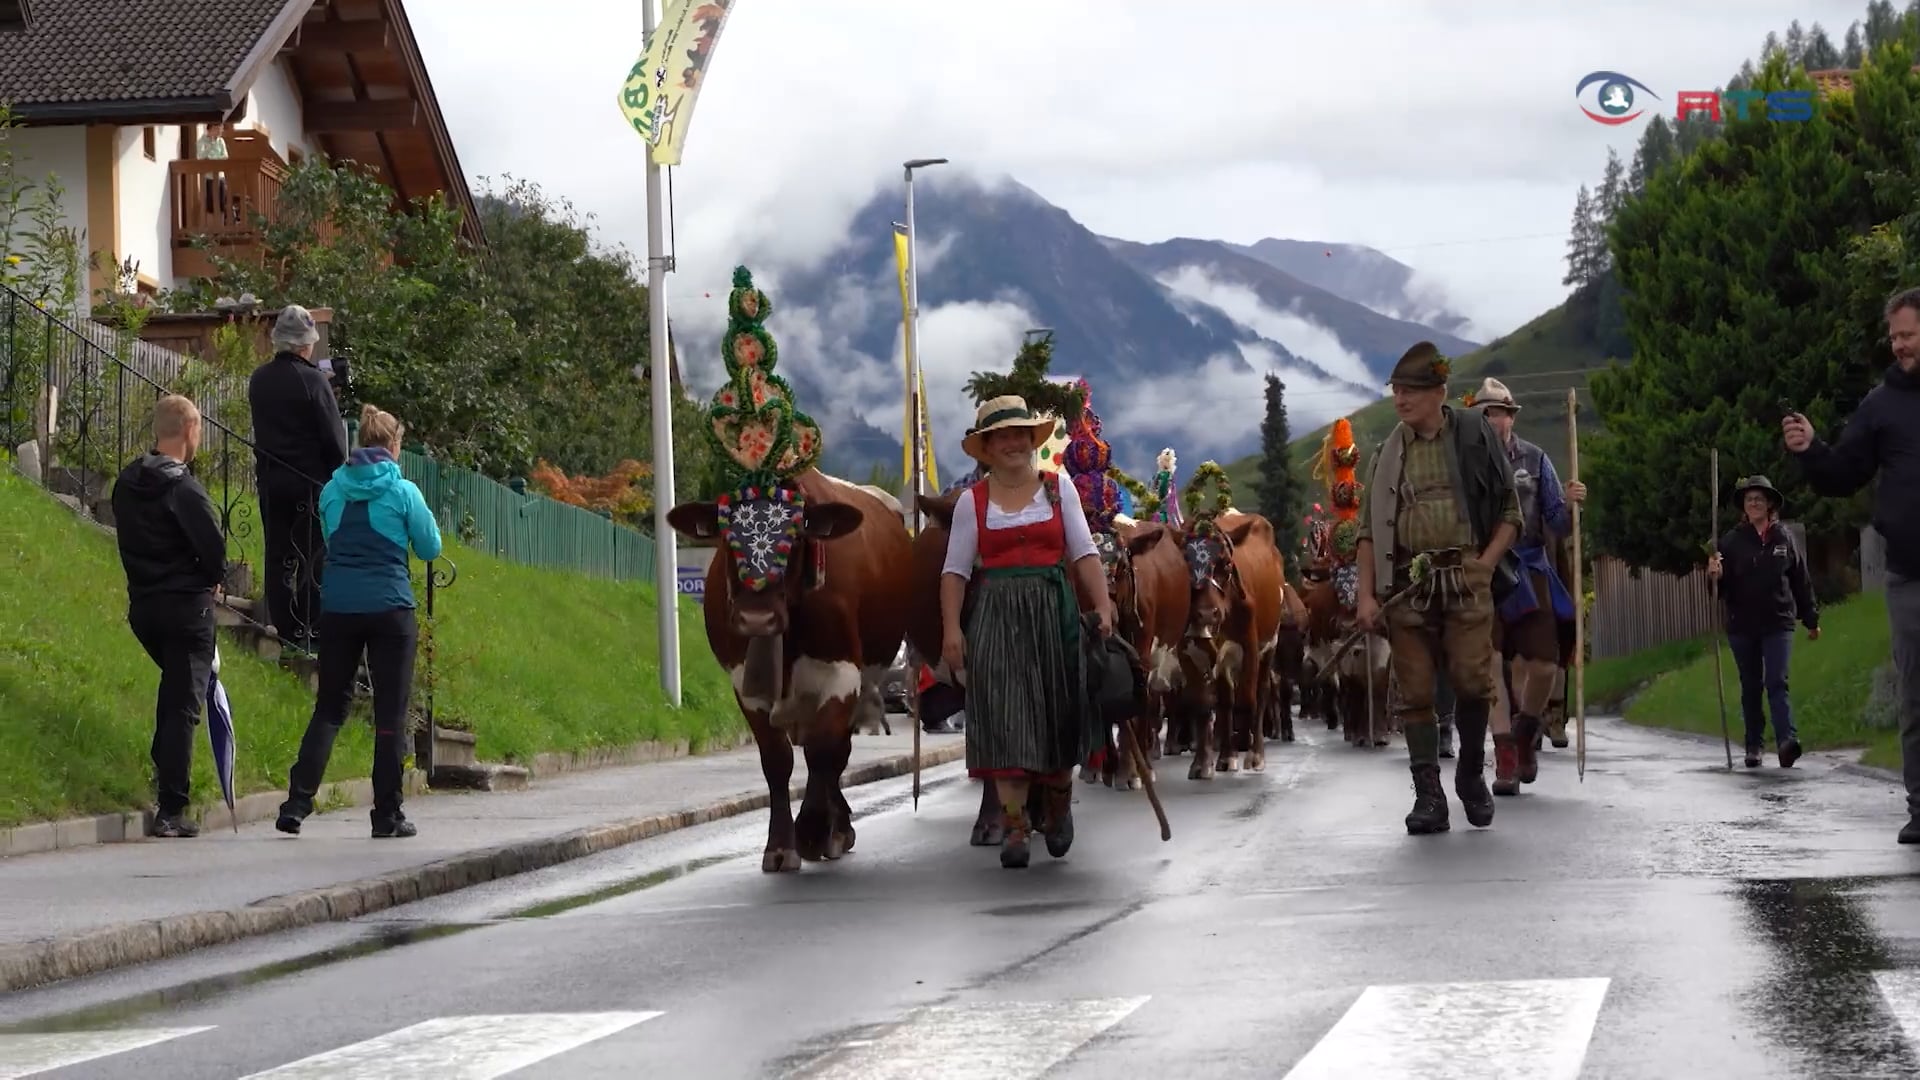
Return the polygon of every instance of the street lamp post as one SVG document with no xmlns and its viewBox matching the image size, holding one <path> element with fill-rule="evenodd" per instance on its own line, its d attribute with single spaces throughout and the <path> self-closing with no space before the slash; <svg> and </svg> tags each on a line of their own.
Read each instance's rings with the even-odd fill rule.
<svg viewBox="0 0 1920 1080">
<path fill-rule="evenodd" d="M 922 516 L 919 503 L 922 493 L 922 465 L 924 458 L 920 420 L 924 406 L 921 397 L 921 378 L 917 342 L 918 295 L 917 288 L 917 233 L 915 221 L 913 179 L 915 170 L 948 163 L 946 158 L 920 158 L 906 161 L 903 166 L 906 185 L 906 222 L 908 257 L 908 309 L 905 330 L 905 350 L 909 388 L 911 477 L 914 531 L 917 536 L 922 526 Z"/>
</svg>

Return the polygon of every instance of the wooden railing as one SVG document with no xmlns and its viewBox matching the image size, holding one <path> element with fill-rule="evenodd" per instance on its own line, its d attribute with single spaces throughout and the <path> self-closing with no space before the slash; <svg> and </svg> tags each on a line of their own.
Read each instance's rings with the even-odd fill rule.
<svg viewBox="0 0 1920 1080">
<path fill-rule="evenodd" d="M 180 277 L 206 277 L 214 275 L 213 255 L 236 259 L 261 242 L 252 220 L 256 212 L 271 219 L 288 170 L 276 157 L 178 160 L 169 165 L 174 273 Z M 202 237 L 208 242 L 206 247 L 195 246 Z"/>
</svg>

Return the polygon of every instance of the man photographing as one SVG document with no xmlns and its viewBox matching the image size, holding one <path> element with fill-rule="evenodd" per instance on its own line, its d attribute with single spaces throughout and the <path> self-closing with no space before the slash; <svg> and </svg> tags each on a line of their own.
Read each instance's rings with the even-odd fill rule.
<svg viewBox="0 0 1920 1080">
<path fill-rule="evenodd" d="M 162 838 L 193 837 L 199 828 L 187 818 L 193 730 L 201 720 L 215 649 L 214 601 L 224 576 L 225 542 L 209 495 L 186 469 L 201 445 L 201 416 L 194 402 L 184 396 L 166 395 L 156 403 L 153 420 L 154 448 L 126 466 L 115 481 L 112 497 L 118 547 L 128 583 L 130 628 L 160 671 L 151 754 L 155 772 L 157 809 L 149 834 Z"/>
<path fill-rule="evenodd" d="M 1884 540 L 1887 575 L 1886 590 L 1894 661 L 1900 687 L 1900 728 L 1904 778 L 1910 820 L 1899 832 L 1899 843 L 1920 844 L 1920 289 L 1908 289 L 1891 296 L 1884 310 L 1894 363 L 1860 402 L 1834 445 L 1819 441 L 1806 417 L 1795 411 L 1781 421 L 1786 448 L 1793 453 L 1816 494 L 1846 498 L 1876 479 L 1871 523 Z"/>
</svg>

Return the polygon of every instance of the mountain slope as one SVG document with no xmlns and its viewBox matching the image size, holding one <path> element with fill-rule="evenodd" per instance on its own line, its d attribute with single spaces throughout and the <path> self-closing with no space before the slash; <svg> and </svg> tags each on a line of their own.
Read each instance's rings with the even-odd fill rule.
<svg viewBox="0 0 1920 1080">
<path fill-rule="evenodd" d="M 1377 392 L 1399 357 L 1418 340 L 1431 340 L 1448 355 L 1462 355 L 1478 348 L 1478 343 L 1424 325 L 1393 318 L 1306 281 L 1262 259 L 1213 241 L 1182 238 L 1152 245 L 1109 239 L 1106 245 L 1143 273 L 1200 299 L 1219 295 L 1220 288 L 1249 290 L 1269 312 L 1255 317 L 1279 323 L 1291 315 L 1333 335 L 1338 344 L 1320 343 L 1328 353 L 1317 356 L 1297 341 L 1287 343 L 1335 376 Z M 1253 328 L 1285 340 L 1285 330 L 1257 324 Z M 1365 370 L 1356 370 L 1352 360 L 1355 355 Z M 1190 271 L 1198 271 L 1205 277 L 1195 279 Z M 1348 356 L 1330 355 L 1343 349 Z"/>
<path fill-rule="evenodd" d="M 1516 424 L 1516 433 L 1546 449 L 1563 471 L 1567 445 L 1565 397 L 1569 388 L 1575 389 L 1580 401 L 1579 428 L 1583 439 L 1602 430 L 1586 386 L 1591 372 L 1609 365 L 1608 359 L 1563 303 L 1483 348 L 1455 359 L 1449 391 L 1456 403 L 1462 395 L 1477 390 L 1484 377 L 1492 376 L 1507 384 L 1521 408 Z M 1362 457 L 1358 472 L 1364 481 L 1373 450 L 1397 423 L 1390 398 L 1382 398 L 1348 414 Z M 1301 478 L 1309 501 L 1325 502 L 1324 484 L 1310 479 L 1314 460 L 1330 425 L 1323 425 L 1299 436 L 1289 446 L 1295 474 Z M 1251 489 L 1260 476 L 1258 453 L 1232 462 L 1227 469 L 1236 490 Z"/>
<path fill-rule="evenodd" d="M 1016 183 L 983 186 L 962 176 L 943 176 L 917 182 L 921 354 L 943 473 L 965 467 L 956 446 L 973 409 L 959 389 L 971 371 L 1006 368 L 1025 329 L 1048 326 L 1055 333 L 1055 374 L 1088 378 L 1118 466 L 1149 473 L 1154 455 L 1166 444 L 1200 456 L 1231 458 L 1254 448 L 1258 421 L 1199 408 L 1169 408 L 1169 396 L 1178 386 L 1208 385 L 1210 396 L 1238 406 L 1269 369 L 1289 378 L 1336 386 L 1345 382 L 1210 306 L 1187 303 L 1122 259 L 1066 212 Z M 781 344 L 782 371 L 794 383 L 802 405 L 826 425 L 830 464 L 840 472 L 864 475 L 871 463 L 898 470 L 902 379 L 899 365 L 900 305 L 891 227 L 900 209 L 890 193 L 858 211 L 842 248 L 805 271 L 781 275 L 770 325 Z M 1363 400 L 1358 388 L 1348 388 L 1350 401 Z"/>
<path fill-rule="evenodd" d="M 1470 321 L 1447 308 L 1444 298 L 1428 295 L 1415 280 L 1414 269 L 1370 247 L 1360 245 L 1268 238 L 1247 246 L 1222 241 L 1223 246 L 1260 260 L 1304 282 L 1388 316 L 1425 325 L 1446 334 L 1462 337 L 1470 334 Z"/>
</svg>

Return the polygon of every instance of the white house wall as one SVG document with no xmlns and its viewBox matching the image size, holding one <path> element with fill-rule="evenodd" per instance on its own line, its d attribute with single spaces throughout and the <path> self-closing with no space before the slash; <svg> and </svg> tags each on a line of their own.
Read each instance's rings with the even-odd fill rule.
<svg viewBox="0 0 1920 1080">
<path fill-rule="evenodd" d="M 264 127 L 268 134 L 270 145 L 285 159 L 292 159 L 294 149 L 304 156 L 311 152 L 302 121 L 302 105 L 297 91 L 284 61 L 276 60 L 259 78 L 249 93 L 247 118 L 240 127 Z"/>
<path fill-rule="evenodd" d="M 111 282 L 114 267 L 130 257 L 137 262 L 139 274 L 160 286 L 173 286 L 169 164 L 179 158 L 180 129 L 176 126 L 155 127 L 155 156 L 149 161 L 144 150 L 144 127 L 120 127 L 116 133 L 115 151 L 119 198 L 117 209 L 121 251 L 107 251 L 103 242 L 94 245 Z"/>
<path fill-rule="evenodd" d="M 13 152 L 16 175 L 36 185 L 28 200 L 29 206 L 50 174 L 56 177 L 63 190 L 60 200 L 62 224 L 75 230 L 81 236 L 84 250 L 87 222 L 86 130 L 79 126 L 13 128 L 4 135 L 6 144 Z M 16 246 L 22 238 L 19 233 L 32 229 L 30 222 L 16 225 Z"/>
</svg>

